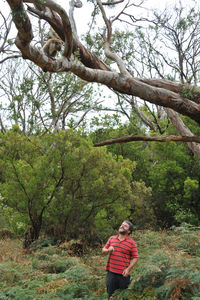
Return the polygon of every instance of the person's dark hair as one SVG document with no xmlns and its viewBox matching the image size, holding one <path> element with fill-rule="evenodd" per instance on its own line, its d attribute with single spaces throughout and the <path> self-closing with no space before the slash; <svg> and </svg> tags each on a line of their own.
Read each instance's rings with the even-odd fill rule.
<svg viewBox="0 0 200 300">
<path fill-rule="evenodd" d="M 124 222 L 126 222 L 129 226 L 130 233 L 132 233 L 133 229 L 133 224 L 129 221 L 125 220 Z"/>
</svg>

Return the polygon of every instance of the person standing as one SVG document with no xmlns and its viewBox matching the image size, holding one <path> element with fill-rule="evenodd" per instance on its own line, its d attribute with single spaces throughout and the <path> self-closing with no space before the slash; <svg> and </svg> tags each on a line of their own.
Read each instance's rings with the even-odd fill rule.
<svg viewBox="0 0 200 300">
<path fill-rule="evenodd" d="M 138 260 L 138 254 L 137 247 L 135 243 L 128 235 L 133 231 L 133 224 L 129 221 L 124 221 L 119 228 L 119 234 L 115 236 L 111 236 L 105 245 L 102 249 L 102 254 L 109 254 L 109 255 L 106 267 L 107 272 L 106 283 L 107 291 L 109 300 L 115 290 L 120 289 L 127 289 L 130 282 L 130 270 L 134 267 Z"/>
</svg>

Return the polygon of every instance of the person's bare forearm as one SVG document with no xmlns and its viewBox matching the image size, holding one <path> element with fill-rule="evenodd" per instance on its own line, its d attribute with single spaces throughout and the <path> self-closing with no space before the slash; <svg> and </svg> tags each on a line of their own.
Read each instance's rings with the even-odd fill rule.
<svg viewBox="0 0 200 300">
<path fill-rule="evenodd" d="M 107 254 L 108 254 L 114 250 L 113 246 L 111 246 L 108 248 L 103 247 L 102 252 L 102 253 L 106 255 Z"/>
<path fill-rule="evenodd" d="M 130 274 L 131 269 L 134 267 L 138 260 L 138 258 L 133 258 L 135 259 L 132 259 L 128 267 L 123 271 L 122 275 L 125 277 L 129 276 Z"/>
<path fill-rule="evenodd" d="M 134 266 L 137 262 L 138 260 L 138 258 L 133 258 L 135 259 L 132 259 L 128 268 L 129 270 L 130 271 Z"/>
</svg>

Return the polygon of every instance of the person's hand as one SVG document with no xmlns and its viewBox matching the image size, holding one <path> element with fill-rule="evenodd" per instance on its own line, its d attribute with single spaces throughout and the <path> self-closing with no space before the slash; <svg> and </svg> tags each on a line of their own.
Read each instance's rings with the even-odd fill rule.
<svg viewBox="0 0 200 300">
<path fill-rule="evenodd" d="M 110 254 L 113 250 L 114 252 L 114 248 L 115 247 L 111 246 L 108 248 L 107 248 L 104 246 L 102 250 L 102 253 L 105 254 Z"/>
<path fill-rule="evenodd" d="M 108 249 L 109 253 L 110 252 L 114 251 L 114 247 L 112 246 L 111 245 Z"/>
<path fill-rule="evenodd" d="M 130 272 L 128 268 L 124 270 L 122 274 L 124 277 L 128 277 L 130 274 Z"/>
</svg>

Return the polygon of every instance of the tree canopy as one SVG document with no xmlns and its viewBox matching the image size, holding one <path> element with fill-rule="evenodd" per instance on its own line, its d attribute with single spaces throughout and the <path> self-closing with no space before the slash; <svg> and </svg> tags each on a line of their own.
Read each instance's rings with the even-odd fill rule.
<svg viewBox="0 0 200 300">
<path fill-rule="evenodd" d="M 13 209 L 14 212 L 21 216 L 21 222 L 25 223 L 28 230 L 25 239 L 25 247 L 29 246 L 34 240 L 38 239 L 41 230 L 47 230 L 59 239 L 62 235 L 71 238 L 79 238 L 82 230 L 84 229 L 84 234 L 88 234 L 88 240 L 91 234 L 91 229 L 95 230 L 95 225 L 107 218 L 114 225 L 119 218 L 127 218 L 129 215 L 129 208 L 139 196 L 137 194 L 141 187 L 140 182 L 132 188 L 129 183 L 132 181 L 131 172 L 135 168 L 135 163 L 128 160 L 115 160 L 111 153 L 106 153 L 105 149 L 95 149 L 90 142 L 71 130 L 67 130 L 52 134 L 47 134 L 42 137 L 33 136 L 30 138 L 21 134 L 15 128 L 2 136 L 0 155 L 1 181 L 0 187 L 3 205 Z M 140 192 L 140 197 L 148 194 L 143 184 L 143 191 Z M 137 195 L 133 197 L 133 189 Z"/>
<path fill-rule="evenodd" d="M 194 0 L 194 6 L 185 15 L 183 5 L 175 9 L 175 16 L 166 11 L 162 14 L 155 13 L 150 19 L 138 18 L 135 14 L 135 8 L 142 9 L 142 2 L 116 1 L 92 1 L 94 9 L 91 19 L 91 23 L 102 25 L 96 17 L 101 15 L 104 25 L 97 34 L 100 47 L 98 51 L 92 52 L 91 42 L 93 37 L 88 26 L 86 43 L 80 39 L 76 30 L 76 21 L 73 13 L 75 8 L 79 8 L 81 13 L 82 6 L 81 1 L 70 1 L 69 14 L 58 4 L 51 0 L 7 0 L 13 15 L 12 19 L 17 29 L 15 43 L 23 58 L 31 61 L 44 71 L 55 73 L 70 72 L 87 82 L 95 82 L 106 86 L 118 94 L 143 100 L 148 103 L 164 108 L 165 112 L 180 134 L 177 139 L 188 143 L 189 147 L 200 157 L 199 135 L 193 133 L 184 123 L 182 116 L 188 117 L 199 125 L 200 121 L 200 90 L 198 86 L 199 63 L 198 65 L 199 17 L 197 4 Z M 48 23 L 57 35 L 64 43 L 64 49 L 61 56 L 56 59 L 52 59 L 46 56 L 35 40 L 40 29 L 35 30 L 35 18 L 43 19 Z M 130 47 L 127 53 L 125 45 L 127 36 L 135 28 L 133 38 L 127 44 L 132 45 L 132 52 Z M 122 34 L 118 24 L 127 24 L 126 34 Z M 139 59 L 149 72 L 147 77 L 141 66 L 137 68 Z M 116 47 L 119 35 L 124 42 L 119 43 L 120 47 Z M 113 16 L 108 18 L 108 9 L 112 9 Z M 172 51 L 176 51 L 175 59 L 170 58 Z M 145 22 L 150 26 L 142 27 L 140 22 Z M 176 139 L 175 137 L 168 137 L 167 141 Z M 167 66 L 170 72 L 163 73 Z M 140 48 L 135 46 L 136 41 Z M 105 53 L 101 53 L 103 48 Z M 165 54 L 165 50 L 170 54 Z"/>
</svg>

